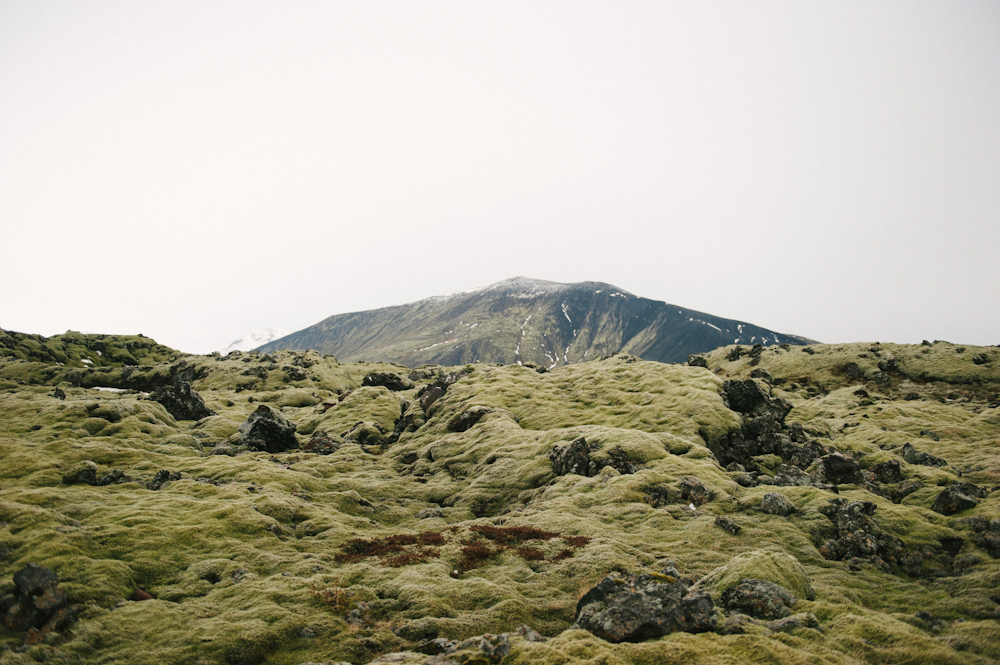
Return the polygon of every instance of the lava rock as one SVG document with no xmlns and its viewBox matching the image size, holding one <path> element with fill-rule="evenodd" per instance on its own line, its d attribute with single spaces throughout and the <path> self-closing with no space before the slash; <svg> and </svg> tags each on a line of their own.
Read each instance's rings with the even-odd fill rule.
<svg viewBox="0 0 1000 665">
<path fill-rule="evenodd" d="M 772 383 L 773 379 L 772 375 L 766 369 L 757 367 L 752 370 L 750 375 L 752 379 L 760 379 L 768 383 Z"/>
<path fill-rule="evenodd" d="M 943 515 L 950 515 L 976 507 L 979 498 L 984 498 L 989 492 L 971 483 L 957 482 L 940 492 L 931 509 Z"/>
<path fill-rule="evenodd" d="M 57 387 L 53 390 L 52 397 L 62 400 L 66 400 L 66 393 L 62 389 Z"/>
<path fill-rule="evenodd" d="M 362 386 L 379 386 L 384 387 L 391 391 L 400 391 L 412 389 L 414 385 L 412 381 L 397 374 L 392 372 L 373 372 L 364 376 L 362 380 Z"/>
<path fill-rule="evenodd" d="M 101 486 L 106 486 L 116 484 L 121 484 L 131 482 L 134 480 L 121 469 L 115 468 L 97 479 L 96 485 Z"/>
<path fill-rule="evenodd" d="M 462 432 L 466 431 L 472 427 L 483 417 L 487 414 L 492 412 L 492 408 L 484 406 L 472 406 L 453 418 L 448 424 L 448 430 L 454 432 Z"/>
<path fill-rule="evenodd" d="M 694 367 L 699 367 L 708 368 L 708 364 L 707 360 L 704 356 L 700 355 L 689 355 L 687 359 L 688 365 Z"/>
<path fill-rule="evenodd" d="M 791 614 L 790 607 L 796 602 L 797 598 L 785 588 L 771 582 L 748 578 L 742 578 L 738 584 L 725 590 L 721 597 L 721 601 L 728 611 L 742 613 L 759 619 L 770 620 L 783 618 Z"/>
<path fill-rule="evenodd" d="M 972 360 L 974 364 L 979 365 L 983 365 L 988 363 L 989 359 L 985 353 L 980 353 L 972 356 Z"/>
<path fill-rule="evenodd" d="M 25 639 L 26 643 L 37 643 L 43 636 L 53 632 L 64 632 L 76 619 L 75 613 L 67 607 L 68 600 L 65 593 L 58 585 L 58 578 L 52 570 L 32 564 L 28 564 L 12 576 L 15 587 L 13 596 L 8 598 L 7 610 L 4 616 L 4 625 L 11 630 L 28 632 Z"/>
<path fill-rule="evenodd" d="M 272 453 L 278 453 L 299 447 L 295 434 L 297 428 L 295 424 L 289 421 L 280 413 L 262 404 L 241 425 L 239 429 L 239 443 L 251 449 Z"/>
<path fill-rule="evenodd" d="M 764 625 L 770 630 L 776 632 L 788 632 L 786 631 L 802 628 L 809 628 L 821 630 L 820 623 L 814 614 L 810 613 L 800 613 L 773 621 L 768 622 Z"/>
<path fill-rule="evenodd" d="M 824 478 L 829 482 L 835 484 L 861 484 L 863 480 L 860 466 L 855 460 L 840 453 L 832 453 L 821 458 L 821 462 Z"/>
<path fill-rule="evenodd" d="M 97 464 L 88 460 L 80 463 L 72 468 L 68 473 L 63 476 L 62 482 L 65 484 L 78 484 L 97 485 Z"/>
<path fill-rule="evenodd" d="M 609 642 L 637 642 L 658 638 L 677 631 L 697 633 L 715 630 L 717 620 L 714 605 L 709 594 L 702 592 L 689 592 L 683 581 L 672 581 L 673 577 L 645 574 L 622 577 L 617 573 L 612 573 L 587 592 L 578 603 L 574 628 L 582 628 Z"/>
<path fill-rule="evenodd" d="M 714 519 L 714 525 L 734 535 L 738 535 L 742 529 L 735 521 L 728 517 L 720 515 Z"/>
<path fill-rule="evenodd" d="M 591 477 L 595 475 L 599 470 L 597 466 L 589 457 L 592 447 L 584 437 L 579 437 L 566 446 L 555 446 L 548 455 L 552 463 L 553 470 L 556 475 L 576 474 Z"/>
<path fill-rule="evenodd" d="M 681 479 L 680 483 L 681 499 L 689 503 L 699 506 L 712 501 L 712 492 L 699 480 L 692 476 L 688 476 Z"/>
<path fill-rule="evenodd" d="M 905 443 L 902 450 L 903 459 L 910 464 L 932 466 L 947 466 L 947 461 L 941 458 L 925 452 L 919 452 L 909 443 Z"/>
<path fill-rule="evenodd" d="M 179 420 L 198 420 L 215 414 L 213 410 L 208 409 L 200 395 L 195 391 L 187 381 L 180 380 L 173 384 L 159 387 L 150 394 L 149 399 L 160 403 L 175 418 Z"/>
<path fill-rule="evenodd" d="M 829 505 L 821 508 L 820 512 L 826 515 L 837 525 L 838 539 L 827 541 L 820 549 L 821 555 L 830 560 L 845 560 L 854 567 L 860 563 L 871 563 L 884 570 L 890 565 L 898 565 L 913 573 L 921 560 L 918 555 L 906 552 L 902 541 L 885 532 L 871 519 L 877 508 L 876 504 L 868 501 L 849 501 L 841 498 L 831 499 Z"/>
<path fill-rule="evenodd" d="M 797 511 L 797 509 L 792 502 L 783 495 L 778 493 L 771 492 L 764 495 L 760 506 L 760 510 L 766 513 L 782 516 L 787 516 Z"/>
<path fill-rule="evenodd" d="M 902 475 L 900 466 L 898 461 L 891 460 L 875 465 L 872 469 L 878 479 L 884 483 L 896 483 L 902 481 Z"/>
<path fill-rule="evenodd" d="M 607 458 L 598 464 L 598 469 L 609 467 L 616 469 L 622 475 L 633 474 L 640 470 L 644 467 L 628 455 L 625 451 L 618 447 L 609 450 L 607 454 Z"/>
<path fill-rule="evenodd" d="M 170 482 L 176 481 L 181 479 L 181 473 L 176 471 L 173 472 L 163 469 L 156 473 L 153 479 L 149 483 L 148 488 L 155 491 L 160 489 Z"/>
<path fill-rule="evenodd" d="M 344 441 L 339 437 L 331 436 L 324 430 L 315 430 L 308 443 L 303 446 L 303 451 L 321 455 L 330 455 L 344 445 Z"/>
</svg>

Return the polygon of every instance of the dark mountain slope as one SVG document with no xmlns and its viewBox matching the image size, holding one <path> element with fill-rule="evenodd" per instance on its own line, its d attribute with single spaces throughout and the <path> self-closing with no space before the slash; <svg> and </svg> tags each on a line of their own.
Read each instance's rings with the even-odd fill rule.
<svg viewBox="0 0 1000 665">
<path fill-rule="evenodd" d="M 312 349 L 346 361 L 367 360 L 389 361 L 414 366 L 422 364 L 461 364 L 473 362 L 532 363 L 548 367 L 583 361 L 624 351 L 652 361 L 681 362 L 690 354 L 709 351 L 725 344 L 806 344 L 810 340 L 636 296 L 610 284 L 595 282 L 564 284 L 517 277 L 473 291 L 427 299 L 411 304 L 332 316 L 319 323 L 260 347 L 261 351 Z"/>
</svg>

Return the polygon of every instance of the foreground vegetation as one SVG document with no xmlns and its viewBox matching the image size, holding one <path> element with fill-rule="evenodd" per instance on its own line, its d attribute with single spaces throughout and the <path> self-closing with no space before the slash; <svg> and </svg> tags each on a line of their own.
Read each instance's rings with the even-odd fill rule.
<svg viewBox="0 0 1000 665">
<path fill-rule="evenodd" d="M 0 663 L 48 662 L 277 664 L 398 662 L 609 663 L 993 663 L 1000 660 L 1000 520 L 1000 463 L 1000 349 L 936 343 L 923 345 L 861 344 L 758 348 L 725 347 L 678 365 L 644 362 L 626 354 L 546 371 L 520 365 L 410 368 L 378 363 L 343 364 L 311 351 L 188 357 L 140 336 L 65 335 L 47 339 L 0 332 L 0 596 L 14 592 L 13 575 L 30 563 L 53 570 L 78 620 L 68 629 L 33 637 L 11 627 L 0 627 Z M 610 573 L 687 577 L 716 603 L 720 630 L 614 644 L 574 626 L 579 598 Z M 763 416 L 738 411 L 725 382 L 751 379 L 761 390 L 791 406 L 778 436 L 855 461 L 861 471 L 848 482 L 809 464 L 796 484 L 773 485 L 792 472 L 785 449 L 736 458 L 735 437 L 751 437 Z M 774 582 L 795 595 L 792 612 L 812 618 L 788 629 L 756 621 L 726 635 L 722 594 L 745 578 Z M 247 445 L 239 427 L 262 404 L 296 425 L 297 449 L 265 453 Z M 188 382 L 215 415 L 178 421 L 150 392 Z M 837 506 L 870 501 L 867 532 L 881 547 L 860 553 L 838 523 Z M 416 652 L 434 641 L 505 633 L 505 649 L 494 654 L 471 646 L 438 656 Z M 554 454 L 582 438 L 590 447 L 591 472 L 555 472 Z M 937 497 L 955 483 L 971 483 L 981 492 L 955 513 L 942 514 Z M 795 507 L 789 515 L 766 511 L 769 494 L 779 494 Z"/>
</svg>

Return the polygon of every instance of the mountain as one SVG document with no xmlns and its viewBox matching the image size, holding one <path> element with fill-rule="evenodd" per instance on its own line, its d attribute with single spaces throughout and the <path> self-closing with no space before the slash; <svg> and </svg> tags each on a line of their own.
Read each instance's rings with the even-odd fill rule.
<svg viewBox="0 0 1000 665">
<path fill-rule="evenodd" d="M 425 299 L 414 303 L 360 312 L 335 315 L 305 329 L 259 346 L 261 351 L 312 349 L 348 361 L 390 361 L 413 367 L 423 364 L 457 365 L 474 362 L 531 363 L 550 368 L 623 352 L 659 362 L 684 362 L 690 354 L 706 352 L 727 344 L 807 344 L 813 341 L 799 336 L 778 333 L 752 324 L 724 318 L 633 295 L 613 285 L 597 282 L 567 284 L 517 277 L 471 291 Z"/>
<path fill-rule="evenodd" d="M 285 330 L 277 328 L 268 328 L 251 333 L 231 343 L 219 350 L 220 355 L 226 355 L 233 351 L 248 351 L 290 334 Z"/>
</svg>

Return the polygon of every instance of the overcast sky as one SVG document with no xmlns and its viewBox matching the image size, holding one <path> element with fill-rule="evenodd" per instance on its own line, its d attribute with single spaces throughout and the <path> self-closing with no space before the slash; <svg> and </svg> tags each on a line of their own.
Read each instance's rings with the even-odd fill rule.
<svg viewBox="0 0 1000 665">
<path fill-rule="evenodd" d="M 814 2 L 371 2 L 1 2 L 0 25 L 0 328 L 50 335 L 66 331 L 140 333 L 187 352 L 208 352 L 261 327 L 299 330 L 332 314 L 370 309 L 473 288 L 518 275 L 563 282 L 605 281 L 646 297 L 825 341 L 1000 343 L 1000 4 L 994 0 Z"/>
</svg>

